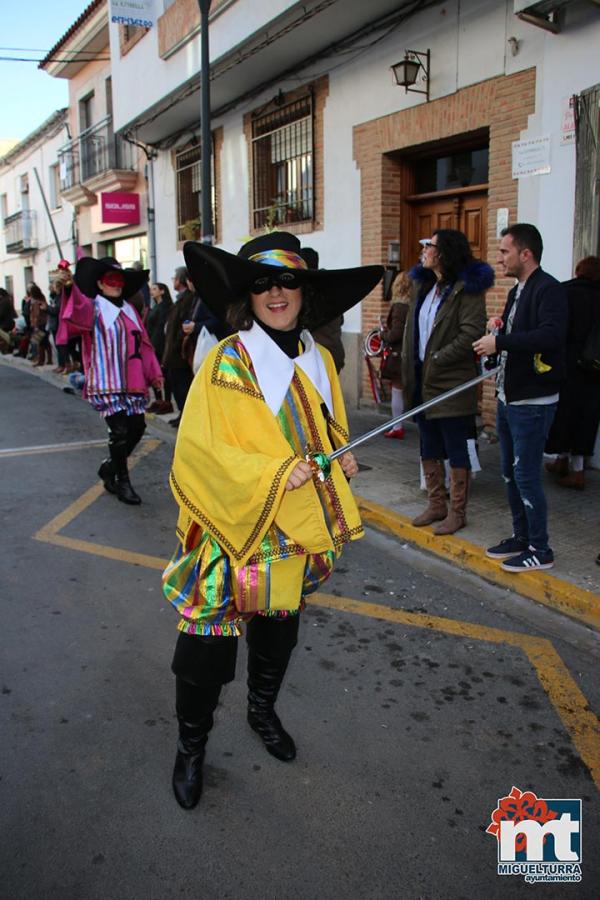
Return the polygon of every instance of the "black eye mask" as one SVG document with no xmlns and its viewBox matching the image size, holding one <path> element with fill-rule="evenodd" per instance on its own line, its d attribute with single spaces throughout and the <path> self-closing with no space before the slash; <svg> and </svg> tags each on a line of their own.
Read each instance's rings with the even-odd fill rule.
<svg viewBox="0 0 600 900">
<path fill-rule="evenodd" d="M 250 286 L 250 292 L 254 294 L 260 294 L 268 291 L 275 285 L 281 288 L 295 289 L 301 286 L 301 277 L 295 273 L 290 271 L 282 271 L 272 275 L 262 276 L 256 279 Z"/>
</svg>

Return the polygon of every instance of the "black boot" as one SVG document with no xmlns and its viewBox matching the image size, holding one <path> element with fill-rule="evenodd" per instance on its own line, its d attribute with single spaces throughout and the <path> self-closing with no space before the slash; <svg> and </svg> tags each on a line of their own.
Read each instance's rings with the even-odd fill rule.
<svg viewBox="0 0 600 900">
<path fill-rule="evenodd" d="M 146 429 L 145 419 L 144 414 L 135 414 L 127 416 L 126 421 L 127 430 L 126 445 L 126 452 L 128 458 L 140 441 Z M 124 478 L 117 473 L 117 480 L 116 491 L 119 500 L 130 505 L 140 505 L 142 501 L 131 485 L 127 469 L 127 463 L 125 462 L 125 467 Z"/>
<path fill-rule="evenodd" d="M 140 505 L 142 501 L 139 495 L 136 493 L 131 484 L 128 472 L 123 473 L 118 473 L 116 479 L 116 491 L 118 500 L 129 505 Z"/>
<path fill-rule="evenodd" d="M 213 714 L 217 706 L 222 686 L 234 678 L 237 650 L 237 639 L 231 638 L 192 636 L 181 632 L 176 646 L 172 667 L 176 676 L 176 708 L 179 726 L 179 737 L 172 779 L 172 786 L 177 801 L 183 809 L 192 809 L 199 803 L 203 787 L 203 765 L 206 743 L 213 724 Z"/>
<path fill-rule="evenodd" d="M 127 464 L 128 450 L 128 443 L 131 439 L 128 418 L 125 412 L 120 412 L 106 418 L 109 429 L 109 445 L 110 457 L 116 480 L 115 486 L 117 498 L 128 505 L 141 505 L 141 499 L 134 490 L 130 482 Z"/>
<path fill-rule="evenodd" d="M 103 481 L 105 490 L 112 494 L 116 494 L 117 490 L 115 479 L 115 473 L 111 459 L 105 459 L 102 463 L 97 473 L 101 480 Z"/>
<path fill-rule="evenodd" d="M 209 685 L 203 688 L 176 678 L 176 706 L 179 728 L 179 736 L 176 756 L 172 779 L 172 785 L 176 800 L 183 809 L 192 809 L 197 805 L 201 796 L 203 785 L 203 763 L 208 735 L 213 725 L 213 713 L 217 706 L 222 685 Z"/>
<path fill-rule="evenodd" d="M 296 748 L 293 739 L 284 729 L 274 709 L 275 704 L 289 661 L 292 651 L 296 644 L 299 624 L 299 615 L 294 615 L 284 618 L 278 618 L 255 615 L 247 626 L 248 658 L 248 707 L 247 718 L 251 728 L 259 734 L 268 752 L 281 761 L 292 761 L 296 755 Z"/>
</svg>

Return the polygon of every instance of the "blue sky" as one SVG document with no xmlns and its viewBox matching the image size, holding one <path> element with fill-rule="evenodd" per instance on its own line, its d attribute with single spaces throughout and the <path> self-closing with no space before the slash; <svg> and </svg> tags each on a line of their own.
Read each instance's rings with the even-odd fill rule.
<svg viewBox="0 0 600 900">
<path fill-rule="evenodd" d="M 0 61 L 0 138 L 15 138 L 21 140 L 34 130 L 57 109 L 68 105 L 68 83 L 66 79 L 53 78 L 37 68 L 38 62 L 10 62 Z M 0 57 L 13 56 L 43 58 L 89 4 L 89 0 L 61 0 L 57 3 L 51 3 L 46 0 L 30 0 L 26 2 L 10 4 L 10 12 L 5 10 L 0 31 Z M 35 48 L 34 52 L 8 52 L 7 48 Z"/>
</svg>

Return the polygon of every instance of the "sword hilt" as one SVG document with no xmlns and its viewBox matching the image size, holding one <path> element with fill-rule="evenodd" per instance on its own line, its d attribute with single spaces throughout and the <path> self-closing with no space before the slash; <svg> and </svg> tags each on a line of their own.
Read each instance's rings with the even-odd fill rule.
<svg viewBox="0 0 600 900">
<path fill-rule="evenodd" d="M 324 452 L 312 452 L 307 445 L 305 459 L 313 471 L 313 476 L 317 478 L 319 481 L 324 482 L 329 476 L 331 472 L 331 458 Z"/>
</svg>

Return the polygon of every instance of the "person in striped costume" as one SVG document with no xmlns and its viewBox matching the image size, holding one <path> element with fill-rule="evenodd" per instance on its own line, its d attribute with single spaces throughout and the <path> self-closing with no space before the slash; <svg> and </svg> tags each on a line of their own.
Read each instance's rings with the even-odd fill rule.
<svg viewBox="0 0 600 900">
<path fill-rule="evenodd" d="M 238 638 L 245 622 L 248 647 L 248 723 L 262 740 L 268 752 L 281 761 L 294 760 L 296 745 L 273 709 L 298 635 L 299 615 L 306 597 L 327 580 L 345 543 L 363 536 L 361 521 L 348 482 L 359 469 L 350 452 L 334 462 L 329 477 L 319 482 L 306 458 L 309 451 L 330 453 L 348 440 L 348 428 L 340 384 L 331 354 L 313 340 L 309 330 L 342 314 L 373 289 L 384 272 L 379 266 L 334 271 L 309 269 L 295 235 L 275 231 L 246 243 L 237 255 L 190 241 L 183 248 L 190 276 L 206 304 L 237 331 L 211 349 L 191 387 L 180 424 L 170 483 L 179 508 L 177 549 L 163 575 L 163 591 L 181 617 L 172 668 L 176 678 L 176 709 L 180 731 L 172 783 L 177 802 L 187 810 L 197 805 L 201 795 L 204 751 L 222 686 L 234 678 Z"/>
<path fill-rule="evenodd" d="M 146 427 L 144 414 L 147 401 L 149 384 L 160 390 L 163 384 L 162 371 L 140 316 L 128 301 L 148 278 L 148 272 L 122 268 L 113 257 L 99 259 L 84 257 L 78 261 L 74 276 L 74 286 L 62 314 L 69 336 L 81 335 L 85 379 L 84 396 L 107 423 L 109 457 L 102 462 L 98 472 L 106 490 L 126 504 L 139 505 L 142 501 L 130 483 L 127 459 L 141 439 Z"/>
</svg>

